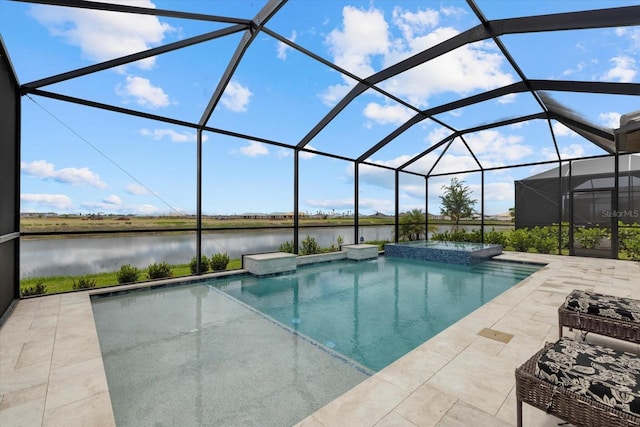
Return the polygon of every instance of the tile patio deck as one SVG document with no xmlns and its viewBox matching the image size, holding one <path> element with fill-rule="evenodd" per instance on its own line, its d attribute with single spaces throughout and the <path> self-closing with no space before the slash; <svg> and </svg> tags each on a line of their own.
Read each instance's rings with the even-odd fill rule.
<svg viewBox="0 0 640 427">
<path fill-rule="evenodd" d="M 300 422 L 298 426 L 500 426 L 515 426 L 515 369 L 546 342 L 557 339 L 557 308 L 572 289 L 585 289 L 619 296 L 636 297 L 640 296 L 640 263 L 636 262 L 509 252 L 498 257 L 507 260 L 548 263 L 545 267 L 373 376 Z M 21 300 L 0 328 L 0 426 L 111 426 L 115 424 L 88 291 Z M 526 405 L 524 409 L 524 426 L 556 426 L 558 420 Z M 588 340 L 600 342 L 640 354 L 640 346 L 589 335 Z"/>
</svg>

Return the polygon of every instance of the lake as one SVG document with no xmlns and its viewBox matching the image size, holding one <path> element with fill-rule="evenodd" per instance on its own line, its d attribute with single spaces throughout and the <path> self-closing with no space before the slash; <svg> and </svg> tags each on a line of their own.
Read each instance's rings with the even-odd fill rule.
<svg viewBox="0 0 640 427">
<path fill-rule="evenodd" d="M 194 233 L 160 235 L 144 234 L 133 236 L 112 236 L 45 239 L 23 239 L 20 243 L 20 278 L 43 277 L 61 275 L 78 275 L 116 271 L 124 264 L 130 264 L 139 268 L 145 268 L 152 263 L 166 262 L 170 264 L 186 264 L 195 256 L 196 246 L 196 237 Z M 277 251 L 282 243 L 293 240 L 293 229 L 263 229 L 261 230 L 240 230 L 218 231 L 202 235 L 202 253 L 208 257 L 215 253 L 226 253 L 233 259 L 247 254 Z M 339 236 L 343 237 L 343 244 L 353 244 L 354 235 L 353 226 L 300 229 L 299 239 L 300 243 L 308 235 L 315 238 L 320 247 L 324 248 L 336 245 Z M 359 234 L 367 241 L 393 241 L 393 226 L 361 226 Z M 448 230 L 451 226 L 443 226 L 441 230 Z M 479 227 L 469 226 L 468 230 Z M 504 226 L 505 230 L 512 227 Z"/>
</svg>

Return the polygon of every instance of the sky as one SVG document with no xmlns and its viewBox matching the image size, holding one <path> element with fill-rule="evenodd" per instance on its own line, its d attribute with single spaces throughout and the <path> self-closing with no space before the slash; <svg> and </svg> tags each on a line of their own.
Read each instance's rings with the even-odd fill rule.
<svg viewBox="0 0 640 427">
<path fill-rule="evenodd" d="M 21 172 L 21 212 L 132 214 L 147 215 L 192 214 L 196 212 L 197 145 L 195 129 L 55 100 L 35 95 L 22 96 Z M 294 206 L 294 153 L 293 149 L 354 86 L 355 80 L 261 31 L 245 53 L 206 125 L 227 133 L 204 132 L 202 150 L 202 211 L 208 215 L 291 212 Z M 379 84 L 396 100 L 370 89 L 361 94 L 311 140 L 299 157 L 299 211 L 306 213 L 354 213 L 354 165 L 346 159 L 357 158 L 416 114 L 396 98 L 423 110 L 520 81 L 518 74 L 491 39 L 467 45 Z M 479 24 L 478 19 L 464 1 L 380 1 L 289 0 L 265 27 L 353 75 L 364 78 Z M 57 7 L 0 0 L 0 33 L 21 84 L 226 28 L 232 24 Z M 178 50 L 40 88 L 53 92 L 198 124 L 244 33 L 238 32 Z M 480 212 L 481 174 L 455 172 L 478 169 L 470 148 L 484 168 L 558 160 L 605 154 L 602 150 L 559 123 L 551 122 L 559 150 L 554 146 L 548 121 L 531 121 L 468 134 L 411 164 L 406 170 L 435 175 L 426 182 L 424 177 L 403 173 L 399 176 L 399 212 L 427 207 L 430 213 L 438 214 L 443 187 L 454 177 L 465 181 Z M 640 79 L 640 26 L 632 27 L 506 35 L 500 39 L 527 78 L 638 83 Z M 521 93 L 442 113 L 414 125 L 368 158 L 371 163 L 392 167 L 401 165 L 446 137 L 451 131 L 439 123 L 462 129 L 540 111 L 531 93 Z M 598 127 L 619 128 L 621 115 L 640 109 L 639 96 L 601 95 L 552 92 L 547 94 Z M 487 20 L 639 4 L 635 0 L 534 0 L 528 1 L 476 0 Z M 393 170 L 361 165 L 358 170 L 360 215 L 395 214 Z M 266 2 L 256 1 L 121 0 L 116 3 L 253 20 Z M 485 214 L 501 214 L 514 206 L 514 182 L 554 167 L 550 164 L 485 171 Z M 274 142 L 279 145 L 238 137 L 235 133 Z"/>
</svg>

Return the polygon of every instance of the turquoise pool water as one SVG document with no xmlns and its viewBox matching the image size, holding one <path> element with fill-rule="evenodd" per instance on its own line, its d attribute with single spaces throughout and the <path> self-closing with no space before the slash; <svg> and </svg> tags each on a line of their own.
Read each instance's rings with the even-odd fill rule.
<svg viewBox="0 0 640 427">
<path fill-rule="evenodd" d="M 233 297 L 375 372 L 383 368 L 539 269 L 540 265 L 490 261 L 471 266 L 452 265 L 396 258 L 381 257 L 376 260 L 361 262 L 344 261 L 301 267 L 294 273 L 263 278 L 247 277 L 230 281 L 218 281 L 210 283 Z"/>
<path fill-rule="evenodd" d="M 529 275 L 542 266 L 490 261 L 472 266 L 457 266 L 396 258 L 381 257 L 371 261 L 344 261 L 301 267 L 295 273 L 262 278 L 245 275 L 124 291 L 92 296 L 92 308 L 117 426 L 166 425 L 249 425 L 272 426 L 293 425 L 364 380 L 375 371 L 379 370 Z"/>
</svg>

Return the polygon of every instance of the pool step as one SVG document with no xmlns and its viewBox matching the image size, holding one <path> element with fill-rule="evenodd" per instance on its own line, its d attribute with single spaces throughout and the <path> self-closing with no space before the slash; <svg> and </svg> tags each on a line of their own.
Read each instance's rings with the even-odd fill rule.
<svg viewBox="0 0 640 427">
<path fill-rule="evenodd" d="M 473 271 L 489 275 L 507 277 L 513 277 L 519 280 L 522 280 L 538 270 L 539 270 L 540 266 L 527 264 L 496 261 L 486 261 L 472 266 Z"/>
</svg>

